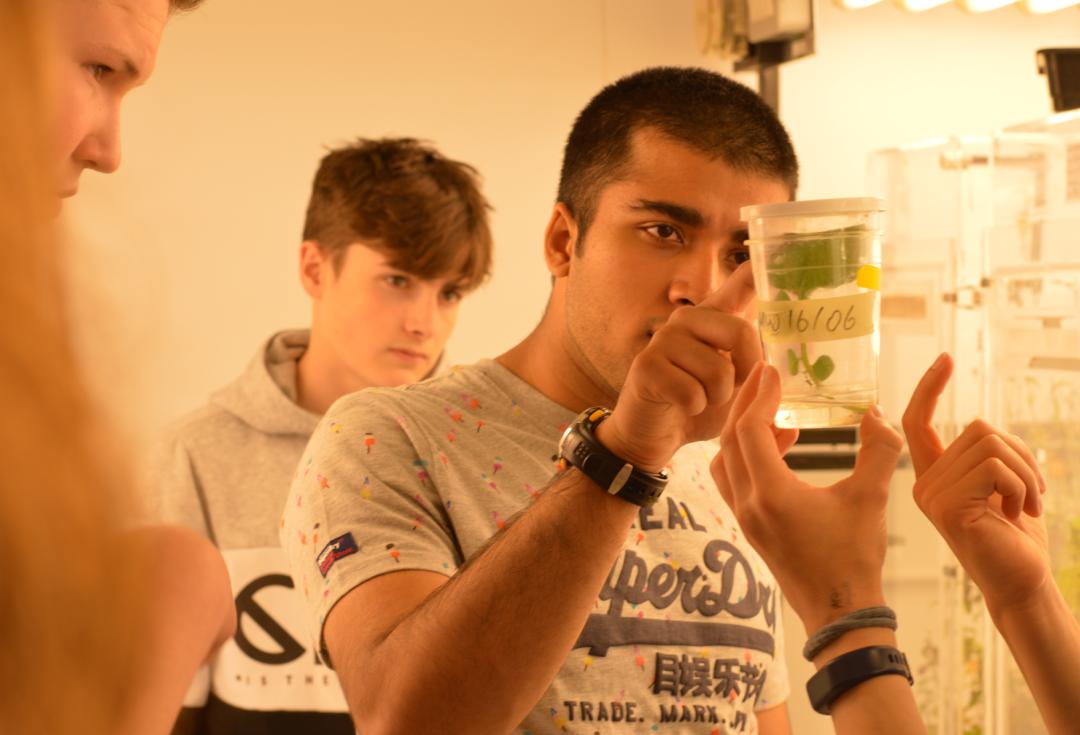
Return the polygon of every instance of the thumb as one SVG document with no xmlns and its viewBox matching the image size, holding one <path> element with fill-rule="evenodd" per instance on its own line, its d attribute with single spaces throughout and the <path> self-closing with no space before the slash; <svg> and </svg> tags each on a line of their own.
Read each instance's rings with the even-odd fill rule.
<svg viewBox="0 0 1080 735">
<path fill-rule="evenodd" d="M 782 457 L 781 443 L 774 431 L 774 418 L 779 405 L 781 393 L 779 374 L 774 367 L 763 365 L 755 396 L 743 415 L 737 421 L 736 427 L 739 437 L 739 447 L 751 479 L 757 487 L 778 486 L 790 472 Z M 788 433 L 785 438 L 792 438 Z"/>
<path fill-rule="evenodd" d="M 747 261 L 738 267 L 724 282 L 717 290 L 701 301 L 701 305 L 710 307 L 729 314 L 739 314 L 745 310 L 752 300 L 755 294 L 755 289 L 751 264 Z"/>
<path fill-rule="evenodd" d="M 874 406 L 864 416 L 860 426 L 861 446 L 857 456 L 854 471 L 850 479 L 858 486 L 870 486 L 881 484 L 887 486 L 899 460 L 903 446 L 903 439 L 888 423 L 878 407 Z"/>
</svg>

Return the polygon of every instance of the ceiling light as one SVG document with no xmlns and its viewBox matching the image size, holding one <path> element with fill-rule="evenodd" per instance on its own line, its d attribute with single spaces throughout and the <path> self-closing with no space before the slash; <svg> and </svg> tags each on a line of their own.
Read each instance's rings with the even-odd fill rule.
<svg viewBox="0 0 1080 735">
<path fill-rule="evenodd" d="M 1016 3 L 1019 0 L 961 0 L 960 3 L 964 10 L 973 13 L 981 13 L 996 10 Z"/>
<path fill-rule="evenodd" d="M 903 9 L 913 12 L 922 12 L 946 4 L 952 0 L 897 0 Z"/>
<path fill-rule="evenodd" d="M 1080 3 L 1080 0 L 1024 0 L 1023 7 L 1029 12 L 1033 14 L 1043 14 L 1050 13 L 1067 8 Z"/>
</svg>

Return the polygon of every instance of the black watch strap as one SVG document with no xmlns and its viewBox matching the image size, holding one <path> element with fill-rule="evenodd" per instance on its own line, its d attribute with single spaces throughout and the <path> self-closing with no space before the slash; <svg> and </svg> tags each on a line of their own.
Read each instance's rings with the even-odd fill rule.
<svg viewBox="0 0 1080 735">
<path fill-rule="evenodd" d="M 853 687 L 869 679 L 883 675 L 900 675 L 905 677 L 909 684 L 913 684 L 913 678 L 905 655 L 896 648 L 889 646 L 872 646 L 857 649 L 842 655 L 831 661 L 811 677 L 807 684 L 807 691 L 813 709 L 822 714 L 828 715 L 835 700 Z"/>
<path fill-rule="evenodd" d="M 662 494 L 668 481 L 667 472 L 651 473 L 640 470 L 611 452 L 596 439 L 595 428 L 611 415 L 611 410 L 599 406 L 585 410 L 566 431 L 560 443 L 559 454 L 568 464 L 574 466 L 610 494 L 640 506 L 652 505 Z"/>
</svg>

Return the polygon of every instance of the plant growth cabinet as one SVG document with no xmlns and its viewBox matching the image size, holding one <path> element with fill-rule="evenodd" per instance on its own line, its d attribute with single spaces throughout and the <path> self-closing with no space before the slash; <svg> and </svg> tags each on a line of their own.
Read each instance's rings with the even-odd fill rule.
<svg viewBox="0 0 1080 735">
<path fill-rule="evenodd" d="M 886 200 L 882 288 L 881 400 L 888 415 L 898 420 L 917 381 L 941 350 L 953 354 L 957 369 L 936 416 L 945 440 L 955 437 L 973 419 L 980 416 L 1022 437 L 1033 448 L 1047 480 L 1046 517 L 1054 576 L 1080 618 L 1080 111 L 1073 111 L 983 137 L 954 137 L 880 151 L 869 160 L 871 191 Z M 1026 735 L 1045 732 L 1023 680 L 990 623 L 978 592 L 911 500 L 912 472 L 908 465 L 897 473 L 889 514 L 890 548 L 886 571 L 889 599 L 899 611 L 901 644 L 908 653 L 916 678 L 916 695 L 931 732 L 940 735 Z"/>
</svg>

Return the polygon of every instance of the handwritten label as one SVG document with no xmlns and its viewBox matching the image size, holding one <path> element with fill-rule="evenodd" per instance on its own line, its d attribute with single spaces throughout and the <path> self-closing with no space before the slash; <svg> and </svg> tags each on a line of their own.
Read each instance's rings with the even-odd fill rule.
<svg viewBox="0 0 1080 735">
<path fill-rule="evenodd" d="M 813 299 L 798 301 L 758 301 L 758 325 L 762 340 L 767 343 L 796 343 L 819 342 L 855 338 L 872 334 L 875 328 L 875 306 L 880 293 L 873 291 L 866 291 L 854 295 L 822 299 Z"/>
</svg>

